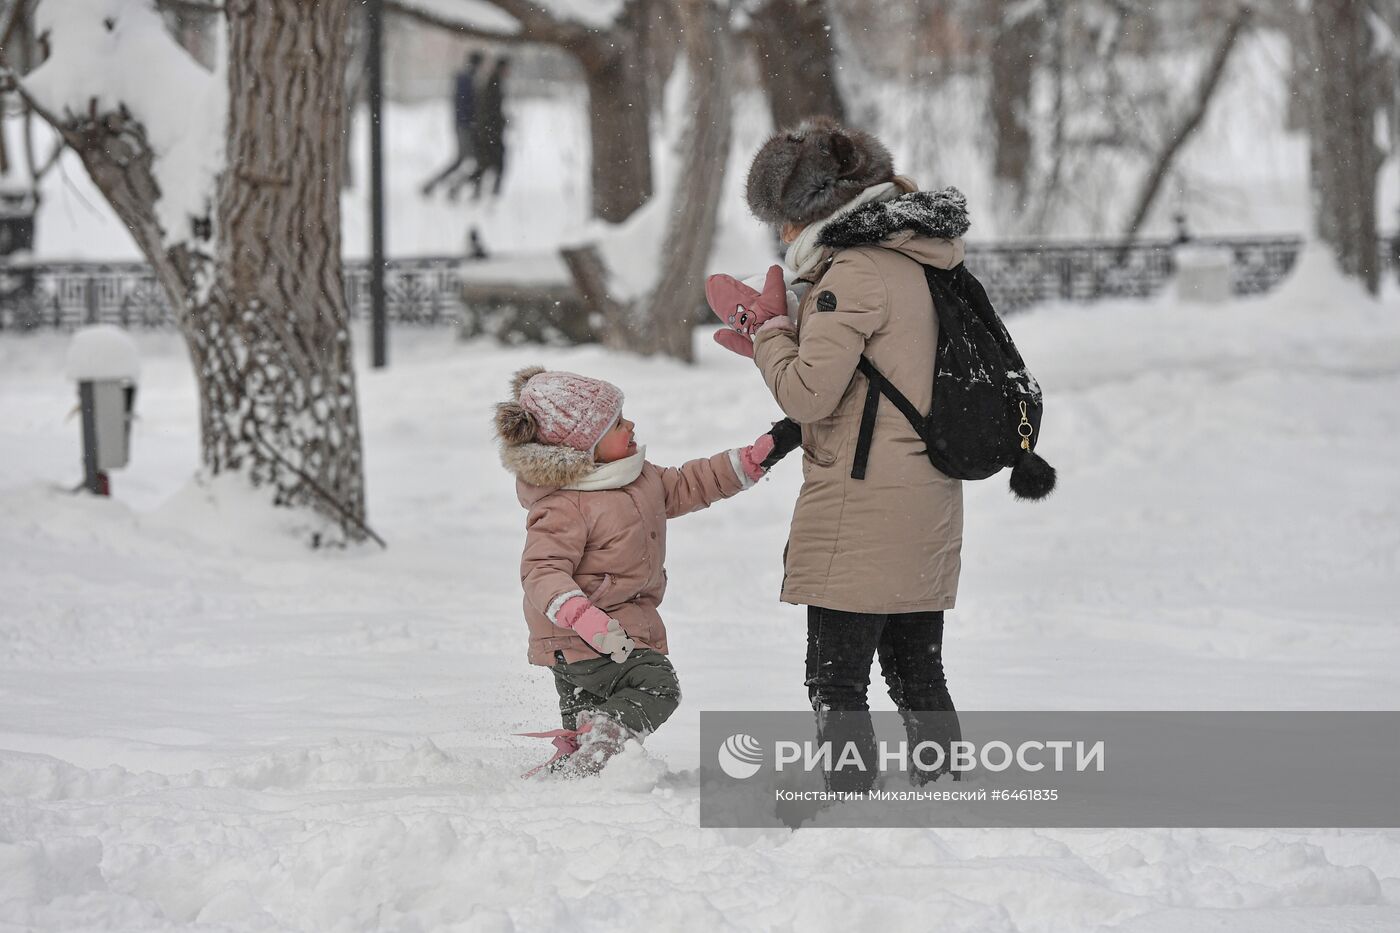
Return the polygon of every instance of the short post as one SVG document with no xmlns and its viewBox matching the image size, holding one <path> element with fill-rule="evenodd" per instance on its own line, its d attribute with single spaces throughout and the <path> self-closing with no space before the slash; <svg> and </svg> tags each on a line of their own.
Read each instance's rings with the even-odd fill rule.
<svg viewBox="0 0 1400 933">
<path fill-rule="evenodd" d="M 1174 245 L 1180 245 L 1188 243 L 1193 239 L 1188 226 L 1187 217 L 1184 211 L 1178 211 L 1173 218 L 1176 228 L 1176 233 L 1174 241 Z"/>
<path fill-rule="evenodd" d="M 100 300 L 98 278 L 94 275 L 89 275 L 86 280 L 86 316 L 85 323 L 89 325 L 95 325 L 99 323 Z"/>
<path fill-rule="evenodd" d="M 1175 282 L 1177 299 L 1181 301 L 1214 304 L 1226 303 L 1233 297 L 1232 274 L 1234 263 L 1232 251 L 1226 246 L 1186 242 L 1176 246 L 1174 250 Z"/>
<path fill-rule="evenodd" d="M 112 325 L 98 325 L 80 329 L 75 334 L 69 347 L 66 364 L 66 373 L 78 386 L 83 452 L 84 488 L 95 495 L 110 496 L 108 471 L 126 466 L 129 460 L 131 423 L 134 415 L 134 402 L 139 371 L 139 359 L 135 344 L 125 332 Z"/>
<path fill-rule="evenodd" d="M 1391 245 L 1391 260 L 1393 264 L 1396 275 L 1397 283 L 1400 283 L 1400 205 L 1397 208 L 1397 222 Z M 1398 96 L 1396 101 L 1400 101 L 1400 96 Z"/>
</svg>

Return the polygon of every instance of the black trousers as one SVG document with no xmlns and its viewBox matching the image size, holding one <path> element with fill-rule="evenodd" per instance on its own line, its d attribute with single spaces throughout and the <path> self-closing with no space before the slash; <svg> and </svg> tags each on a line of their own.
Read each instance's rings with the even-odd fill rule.
<svg viewBox="0 0 1400 933">
<path fill-rule="evenodd" d="M 469 124 L 458 124 L 455 128 L 456 132 L 457 150 L 454 160 L 444 169 L 421 187 L 424 195 L 430 194 L 435 187 L 443 182 L 461 166 L 468 163 L 474 162 L 475 136 L 473 127 Z"/>
<path fill-rule="evenodd" d="M 925 741 L 937 742 L 947 751 L 949 742 L 961 739 L 956 712 L 947 687 L 942 655 L 943 615 L 941 611 L 885 615 L 847 612 L 809 605 L 806 680 L 810 701 L 817 716 L 818 742 L 831 742 L 837 756 L 846 742 L 855 742 L 864 762 L 876 761 L 875 734 L 868 713 L 867 693 L 872 663 L 877 655 L 890 696 L 903 718 L 910 749 Z M 863 773 L 846 771 L 828 773 L 828 787 L 837 790 L 861 790 L 874 786 L 875 769 Z M 910 772 L 916 783 L 936 778 L 940 772 Z"/>
</svg>

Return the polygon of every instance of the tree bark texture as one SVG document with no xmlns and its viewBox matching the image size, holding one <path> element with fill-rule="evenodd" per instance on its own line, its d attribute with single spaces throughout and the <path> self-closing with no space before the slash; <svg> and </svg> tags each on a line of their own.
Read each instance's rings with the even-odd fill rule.
<svg viewBox="0 0 1400 933">
<path fill-rule="evenodd" d="M 1368 0 L 1312 0 L 1309 27 L 1310 59 L 1317 67 L 1310 73 L 1313 82 L 1308 109 L 1310 129 L 1310 159 L 1316 234 L 1334 249 L 1343 272 L 1359 279 L 1373 295 L 1379 289 L 1377 222 L 1375 206 L 1377 179 L 1384 155 L 1376 142 L 1376 117 L 1383 98 L 1379 84 L 1384 72 L 1380 56 L 1373 53 L 1374 41 L 1368 21 Z"/>
<path fill-rule="evenodd" d="M 693 312 L 703 304 L 703 275 L 716 233 L 719 205 L 714 193 L 722 189 L 731 135 L 730 39 L 722 11 L 710 0 L 679 0 L 687 72 L 690 82 L 688 111 L 691 115 L 680 142 L 681 166 L 670 196 L 670 210 L 665 239 L 655 261 L 662 263 L 655 284 L 645 295 L 627 303 L 608 294 L 608 269 L 595 247 L 585 246 L 562 251 L 585 306 L 601 319 L 603 345 L 649 355 L 660 353 L 688 362 L 693 360 Z"/>
<path fill-rule="evenodd" d="M 846 118 L 846 109 L 836 78 L 836 61 L 831 30 L 831 20 L 826 0 L 767 0 L 752 10 L 752 34 L 760 78 L 767 94 L 774 130 L 792 127 L 809 116 L 826 115 L 842 123 Z"/>
<path fill-rule="evenodd" d="M 690 95 L 692 117 L 681 140 L 682 164 L 671 204 L 671 216 L 661 256 L 662 266 L 658 282 L 641 303 L 639 316 L 654 336 L 657 351 L 688 362 L 693 360 L 692 311 L 704 303 L 703 274 L 714 243 L 719 211 L 717 192 L 721 192 L 728 161 L 732 127 L 732 89 L 730 83 L 730 40 L 723 11 L 711 0 L 680 0 L 686 63 L 691 83 Z"/>
<path fill-rule="evenodd" d="M 653 195 L 648 82 L 639 42 L 634 34 L 614 29 L 607 40 L 591 39 L 576 47 L 575 54 L 583 70 L 588 97 L 591 156 L 590 172 L 592 213 L 594 217 L 613 223 L 625 221 Z"/>
<path fill-rule="evenodd" d="M 294 0 L 236 0 L 228 5 L 228 79 L 227 160 L 213 208 L 214 251 L 193 231 L 161 231 L 154 208 L 160 195 L 152 151 L 140 123 L 127 113 L 66 115 L 38 112 L 62 133 L 151 264 L 176 313 L 196 374 L 200 403 L 202 461 L 210 473 L 242 472 L 254 486 L 271 486 L 276 504 L 312 510 L 335 524 L 339 541 L 376 537 L 365 523 L 361 443 L 347 311 L 342 284 L 339 204 L 347 0 L 305 3 Z"/>
<path fill-rule="evenodd" d="M 255 484 L 272 484 L 280 504 L 314 507 L 335 519 L 356 539 L 365 514 L 360 430 L 347 309 L 342 283 L 339 199 L 347 17 L 350 1 L 244 0 L 228 6 L 228 162 L 219 190 L 214 288 L 208 302 L 193 309 L 187 335 L 194 353 L 202 397 L 205 463 L 212 471 L 245 470 Z"/>
</svg>

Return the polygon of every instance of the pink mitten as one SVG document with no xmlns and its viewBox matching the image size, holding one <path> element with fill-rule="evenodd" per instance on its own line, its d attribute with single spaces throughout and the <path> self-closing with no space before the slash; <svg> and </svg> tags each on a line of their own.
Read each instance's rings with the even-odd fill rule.
<svg viewBox="0 0 1400 933">
<path fill-rule="evenodd" d="M 756 481 L 766 473 L 766 469 L 762 466 L 763 462 L 773 450 L 775 444 L 774 437 L 767 432 L 759 438 L 751 445 L 740 450 L 739 458 L 745 473 L 749 480 Z"/>
<path fill-rule="evenodd" d="M 752 337 L 746 335 L 738 331 L 725 328 L 722 328 L 714 332 L 714 341 L 733 352 L 746 357 L 753 358 L 755 354 Z"/>
<path fill-rule="evenodd" d="M 556 615 L 556 624 L 570 628 L 596 650 L 619 663 L 624 662 L 636 647 L 636 643 L 628 637 L 617 621 L 592 605 L 585 597 L 575 596 L 566 601 Z"/>
<path fill-rule="evenodd" d="M 711 308 L 724 324 L 739 334 L 750 338 L 756 329 L 770 319 L 787 315 L 789 310 L 788 293 L 780 266 L 774 265 L 769 268 L 761 292 L 729 275 L 719 274 L 710 276 L 706 282 L 706 298 Z M 746 341 L 747 346 L 731 338 L 723 339 L 717 334 L 716 340 L 727 348 L 747 356 L 752 356 L 751 341 Z"/>
</svg>

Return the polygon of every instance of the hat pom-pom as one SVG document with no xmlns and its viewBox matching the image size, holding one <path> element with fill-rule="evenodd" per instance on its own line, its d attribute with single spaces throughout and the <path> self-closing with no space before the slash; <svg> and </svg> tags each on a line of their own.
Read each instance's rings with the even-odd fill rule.
<svg viewBox="0 0 1400 933">
<path fill-rule="evenodd" d="M 518 371 L 512 376 L 511 387 L 511 397 L 518 401 L 527 382 L 535 376 L 545 372 L 545 368 L 540 366 L 529 366 Z"/>
<path fill-rule="evenodd" d="M 1032 451 L 1024 451 L 1011 471 L 1009 483 L 1012 493 L 1020 500 L 1038 500 L 1047 496 L 1055 489 L 1056 479 L 1056 470 L 1037 454 Z"/>
<path fill-rule="evenodd" d="M 532 442 L 535 438 L 537 425 L 534 416 L 521 405 L 514 402 L 497 404 L 495 418 L 497 432 L 502 441 L 509 446 L 517 446 Z"/>
</svg>

